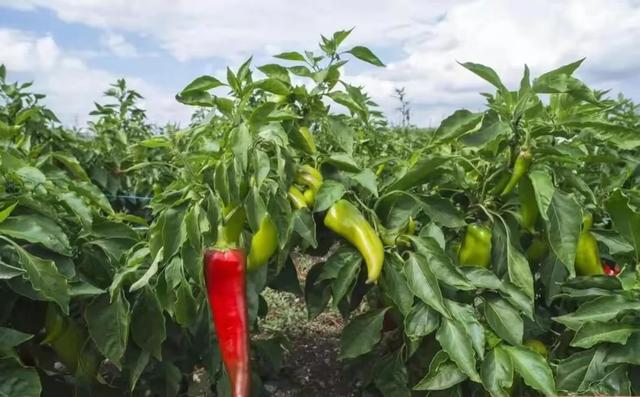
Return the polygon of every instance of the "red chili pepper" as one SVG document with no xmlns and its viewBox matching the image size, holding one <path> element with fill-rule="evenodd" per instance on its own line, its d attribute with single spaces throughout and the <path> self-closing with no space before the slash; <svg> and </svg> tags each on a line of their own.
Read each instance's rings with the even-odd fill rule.
<svg viewBox="0 0 640 397">
<path fill-rule="evenodd" d="M 616 276 L 621 272 L 621 268 L 618 264 L 612 265 L 608 264 L 604 264 L 603 267 L 604 274 L 608 276 Z"/>
<path fill-rule="evenodd" d="M 248 324 L 245 275 L 246 261 L 245 253 L 240 249 L 219 249 L 207 250 L 204 257 L 205 269 L 205 280 L 212 317 L 218 340 L 223 362 L 231 380 L 233 397 L 249 397 L 250 375 Z"/>
</svg>

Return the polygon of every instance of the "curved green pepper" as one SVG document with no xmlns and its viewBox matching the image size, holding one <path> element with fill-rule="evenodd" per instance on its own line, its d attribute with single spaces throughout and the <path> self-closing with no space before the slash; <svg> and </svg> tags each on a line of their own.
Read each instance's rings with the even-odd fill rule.
<svg viewBox="0 0 640 397">
<path fill-rule="evenodd" d="M 597 241 L 590 231 L 593 222 L 591 214 L 586 214 L 583 218 L 583 223 L 576 250 L 575 267 L 577 274 L 582 275 L 599 275 L 604 274 L 598 248 Z"/>
<path fill-rule="evenodd" d="M 342 199 L 334 204 L 328 211 L 324 219 L 325 226 L 347 240 L 356 247 L 364 258 L 368 271 L 367 283 L 375 283 L 380 275 L 384 260 L 384 249 L 381 239 L 373 228 L 356 207 L 346 200 Z"/>
<path fill-rule="evenodd" d="M 315 202 L 315 193 L 313 189 L 308 189 L 304 191 L 303 195 L 305 203 L 310 207 L 314 207 L 313 206 Z"/>
<path fill-rule="evenodd" d="M 463 266 L 475 266 L 487 268 L 491 264 L 492 237 L 492 233 L 487 227 L 477 224 L 469 224 L 467 228 L 466 232 L 458 253 L 459 264 Z"/>
<path fill-rule="evenodd" d="M 513 171 L 509 180 L 507 184 L 504 188 L 501 194 L 503 196 L 509 194 L 513 190 L 520 180 L 527 172 L 532 161 L 532 156 L 531 152 L 527 149 L 522 149 L 518 155 L 514 164 Z"/>
<path fill-rule="evenodd" d="M 288 192 L 288 196 L 292 204 L 293 204 L 294 208 L 298 209 L 307 208 L 307 205 L 305 197 L 301 191 L 296 187 L 295 186 L 291 186 Z"/>
<path fill-rule="evenodd" d="M 300 167 L 295 179 L 296 183 L 307 186 L 315 192 L 319 190 L 323 183 L 323 177 L 321 173 L 317 169 L 310 165 L 307 164 Z"/>
<path fill-rule="evenodd" d="M 520 211 L 522 226 L 531 233 L 533 232 L 539 215 L 538 207 L 533 186 L 529 178 L 523 178 L 519 184 L 518 190 L 520 202 Z"/>
<path fill-rule="evenodd" d="M 309 154 L 314 154 L 317 150 L 315 142 L 313 136 L 308 127 L 303 126 L 294 131 L 292 136 L 294 144 L 300 148 L 305 152 Z"/>
<path fill-rule="evenodd" d="M 268 214 L 263 217 L 258 230 L 253 236 L 251 240 L 251 245 L 247 261 L 247 269 L 251 271 L 255 270 L 266 264 L 276 251 L 278 247 L 278 231 L 270 215 Z"/>
</svg>

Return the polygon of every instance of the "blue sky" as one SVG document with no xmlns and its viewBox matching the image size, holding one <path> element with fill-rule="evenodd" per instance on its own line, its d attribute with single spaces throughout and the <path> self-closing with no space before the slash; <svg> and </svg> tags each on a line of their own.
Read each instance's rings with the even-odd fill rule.
<svg viewBox="0 0 640 397">
<path fill-rule="evenodd" d="M 227 64 L 235 68 L 251 54 L 257 65 L 269 62 L 271 55 L 287 50 L 314 49 L 320 35 L 347 28 L 356 27 L 345 45 L 367 45 L 388 65 L 384 69 L 353 62 L 343 70 L 346 80 L 364 86 L 392 120 L 397 120 L 393 90 L 404 86 L 412 104 L 413 120 L 418 125 L 435 125 L 456 108 L 479 109 L 484 99 L 477 93 L 491 88 L 458 65 L 455 61 L 473 61 L 493 66 L 508 84 L 516 84 L 526 62 L 535 75 L 583 57 L 587 59 L 578 74 L 590 86 L 620 91 L 640 101 L 640 2 L 636 0 L 531 0 L 526 2 L 502 0 L 443 1 L 405 0 L 298 1 L 166 0 L 0 0 L 0 63 L 6 63 L 10 80 L 35 80 L 35 89 L 48 95 L 47 102 L 67 125 L 82 125 L 88 118 L 88 113 L 111 81 L 123 77 L 146 98 L 144 104 L 151 119 L 158 122 L 187 122 L 191 109 L 174 101 L 174 94 L 200 74 L 222 75 Z"/>
</svg>

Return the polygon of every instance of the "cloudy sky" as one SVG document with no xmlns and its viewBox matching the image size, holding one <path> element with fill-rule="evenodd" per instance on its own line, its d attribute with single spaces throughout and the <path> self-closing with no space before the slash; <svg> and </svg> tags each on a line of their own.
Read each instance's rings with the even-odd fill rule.
<svg viewBox="0 0 640 397">
<path fill-rule="evenodd" d="M 235 68 L 251 54 L 257 65 L 270 62 L 270 56 L 286 50 L 314 49 L 320 35 L 356 27 L 344 46 L 365 45 L 372 49 L 388 66 L 383 69 L 352 61 L 344 70 L 346 79 L 355 84 L 362 84 L 393 120 L 398 119 L 393 91 L 404 86 L 412 104 L 413 122 L 423 126 L 435 125 L 453 110 L 462 107 L 477 109 L 484 103 L 478 92 L 491 89 L 485 83 L 458 65 L 456 61 L 472 61 L 492 66 L 508 84 L 516 84 L 526 62 L 534 75 L 583 57 L 587 59 L 577 75 L 593 87 L 611 89 L 640 101 L 640 0 L 535 0 L 521 1 L 499 0 L 444 1 L 436 0 L 353 0 L 295 1 L 277 0 L 0 0 L 0 63 L 6 64 L 10 80 L 35 80 L 35 91 L 47 94 L 47 102 L 67 125 L 84 124 L 90 111 L 110 82 L 122 77 L 145 96 L 145 105 L 152 120 L 159 122 L 188 120 L 191 109 L 174 101 L 174 94 L 196 77 L 203 74 L 222 75 L 227 64 Z"/>
</svg>

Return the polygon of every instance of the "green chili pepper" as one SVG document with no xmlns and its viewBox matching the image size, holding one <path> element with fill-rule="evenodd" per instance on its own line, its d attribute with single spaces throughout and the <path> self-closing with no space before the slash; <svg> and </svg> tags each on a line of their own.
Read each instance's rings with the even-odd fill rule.
<svg viewBox="0 0 640 397">
<path fill-rule="evenodd" d="M 593 222 L 591 214 L 586 214 L 583 218 L 583 223 L 576 250 L 575 267 L 577 274 L 582 275 L 599 275 L 604 274 L 598 248 L 597 241 L 590 231 Z"/>
<path fill-rule="evenodd" d="M 278 232 L 276 226 L 271 218 L 268 214 L 263 217 L 258 230 L 253 236 L 251 240 L 251 245 L 247 261 L 247 269 L 251 271 L 255 270 L 266 264 L 276 251 L 278 247 Z"/>
<path fill-rule="evenodd" d="M 459 263 L 463 266 L 475 266 L 487 268 L 491 263 L 492 233 L 487 227 L 477 224 L 472 224 L 467 226 L 466 232 L 458 253 Z"/>
<path fill-rule="evenodd" d="M 522 149 L 518 155 L 514 164 L 513 171 L 509 180 L 507 184 L 504 188 L 501 194 L 503 196 L 509 194 L 516 186 L 520 180 L 527 172 L 532 161 L 532 155 L 530 151 L 526 149 Z"/>
<path fill-rule="evenodd" d="M 380 275 L 384 260 L 384 250 L 382 242 L 380 238 L 374 229 L 364 217 L 358 209 L 346 200 L 342 199 L 334 204 L 328 211 L 324 219 L 325 226 L 344 238 L 356 247 L 364 258 L 368 271 L 368 276 L 367 283 L 376 282 Z"/>
<path fill-rule="evenodd" d="M 288 192 L 288 196 L 295 209 L 307 208 L 307 204 L 305 198 L 303 194 L 297 187 L 293 186 L 291 186 Z"/>
<path fill-rule="evenodd" d="M 533 186 L 528 177 L 520 181 L 518 189 L 520 202 L 520 211 L 522 226 L 528 231 L 532 233 L 534 230 L 539 214 L 538 207 Z"/>
</svg>

